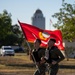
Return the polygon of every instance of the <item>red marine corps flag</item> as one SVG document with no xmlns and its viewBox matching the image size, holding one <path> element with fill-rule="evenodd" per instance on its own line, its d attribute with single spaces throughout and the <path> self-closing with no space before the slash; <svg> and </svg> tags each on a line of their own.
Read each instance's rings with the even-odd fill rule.
<svg viewBox="0 0 75 75">
<path fill-rule="evenodd" d="M 64 48 L 62 38 L 62 34 L 60 30 L 53 30 L 55 31 L 48 30 L 44 30 L 29 24 L 20 22 L 21 21 L 18 21 L 21 27 L 25 37 L 27 41 L 32 43 L 36 40 L 34 39 L 38 39 L 36 38 L 40 39 L 42 41 L 41 46 L 43 47 L 47 47 L 48 40 L 51 38 L 55 38 L 56 39 L 56 43 L 55 44 L 60 50 L 64 50 Z"/>
</svg>

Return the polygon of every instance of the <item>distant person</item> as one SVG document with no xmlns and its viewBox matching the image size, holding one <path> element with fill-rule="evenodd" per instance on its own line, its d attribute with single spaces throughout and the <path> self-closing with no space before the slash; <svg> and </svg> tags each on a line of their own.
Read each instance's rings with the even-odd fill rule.
<svg viewBox="0 0 75 75">
<path fill-rule="evenodd" d="M 34 43 L 34 48 L 32 52 L 31 49 L 29 53 L 30 55 L 30 59 L 32 59 L 36 65 L 37 69 L 34 74 L 35 75 L 45 75 L 45 70 L 46 66 L 45 68 L 45 62 L 41 60 L 45 55 L 45 49 L 40 47 L 41 41 L 40 39 L 36 39 Z"/>
<path fill-rule="evenodd" d="M 59 64 L 57 64 L 65 58 L 64 56 L 59 49 L 55 46 L 54 45 L 56 41 L 54 38 L 51 38 L 48 43 L 48 46 L 47 51 L 48 51 L 45 57 L 45 59 L 49 65 L 50 67 L 49 71 L 49 75 L 57 75 L 59 67 Z"/>
</svg>

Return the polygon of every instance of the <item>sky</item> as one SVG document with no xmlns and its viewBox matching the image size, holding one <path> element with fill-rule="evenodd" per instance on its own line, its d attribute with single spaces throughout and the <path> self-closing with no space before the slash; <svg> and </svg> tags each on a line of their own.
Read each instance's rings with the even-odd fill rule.
<svg viewBox="0 0 75 75">
<path fill-rule="evenodd" d="M 18 19 L 22 22 L 26 23 L 31 24 L 31 18 L 37 9 L 40 9 L 42 11 L 44 18 L 45 16 L 46 24 L 45 22 L 46 28 L 47 30 L 51 30 L 49 29 L 54 30 L 55 28 L 51 25 L 53 24 L 57 22 L 57 19 L 52 17 L 52 15 L 55 15 L 53 14 L 59 12 L 59 10 L 62 6 L 62 0 L 0 0 L 0 13 L 3 13 L 3 10 L 7 10 L 9 14 L 10 13 L 12 14 L 11 18 L 12 20 L 12 25 L 17 24 L 18 24 L 17 18 Z M 73 4 L 74 2 L 74 0 L 65 0 L 65 2 Z M 50 18 L 52 20 L 52 24 L 50 22 Z"/>
</svg>

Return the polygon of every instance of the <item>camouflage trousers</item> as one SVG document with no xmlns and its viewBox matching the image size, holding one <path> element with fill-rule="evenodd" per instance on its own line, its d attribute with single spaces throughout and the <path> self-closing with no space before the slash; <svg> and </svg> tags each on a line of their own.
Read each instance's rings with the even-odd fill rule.
<svg viewBox="0 0 75 75">
<path fill-rule="evenodd" d="M 34 75 L 45 75 L 45 71 L 46 67 L 45 64 L 43 64 L 39 66 L 35 72 Z"/>
<path fill-rule="evenodd" d="M 51 65 L 49 69 L 49 75 L 57 75 L 59 69 L 59 65 L 57 64 L 53 65 Z"/>
</svg>

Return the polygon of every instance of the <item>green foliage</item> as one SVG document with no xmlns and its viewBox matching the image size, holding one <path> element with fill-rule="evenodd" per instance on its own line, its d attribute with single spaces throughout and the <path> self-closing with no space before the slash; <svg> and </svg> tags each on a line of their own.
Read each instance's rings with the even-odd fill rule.
<svg viewBox="0 0 75 75">
<path fill-rule="evenodd" d="M 12 23 L 11 14 L 9 13 L 5 10 L 4 9 L 3 13 L 0 13 L 0 46 L 5 45 L 10 45 L 21 44 L 23 40 L 23 37 L 21 35 L 21 30 L 20 32 L 19 27 L 15 29 L 13 29 Z"/>
<path fill-rule="evenodd" d="M 18 40 L 17 41 L 18 45 L 21 46 L 24 40 L 23 38 L 23 34 L 21 30 L 20 30 L 18 25 L 16 24 L 12 26 L 12 32 L 16 35 Z M 16 41 L 16 40 L 15 39 L 15 41 Z"/>
<path fill-rule="evenodd" d="M 64 0 L 61 1 L 63 1 L 62 6 L 62 8 L 60 8 L 60 12 L 56 13 L 53 15 L 52 14 L 53 17 L 58 19 L 57 23 L 53 25 L 54 27 L 61 30 L 63 35 L 63 38 L 71 42 L 75 39 L 75 4 L 72 5 L 72 4 L 65 3 Z"/>
<path fill-rule="evenodd" d="M 11 22 L 12 22 L 10 14 L 8 14 L 8 13 L 5 9 L 2 14 L 0 12 L 0 44 L 1 46 L 3 42 L 7 35 L 12 33 L 10 28 L 11 26 Z"/>
</svg>

